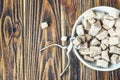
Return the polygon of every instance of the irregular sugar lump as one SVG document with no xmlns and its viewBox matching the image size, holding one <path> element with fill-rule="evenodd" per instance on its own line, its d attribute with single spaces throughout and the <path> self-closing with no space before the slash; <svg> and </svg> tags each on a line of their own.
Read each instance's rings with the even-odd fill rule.
<svg viewBox="0 0 120 80">
<path fill-rule="evenodd" d="M 120 48 L 119 48 L 116 46 L 110 46 L 110 48 L 109 52 L 111 53 L 120 54 Z"/>
<path fill-rule="evenodd" d="M 120 41 L 119 42 L 119 37 L 110 37 L 109 40 L 110 45 L 117 45 Z"/>
<path fill-rule="evenodd" d="M 87 61 L 94 62 L 94 58 L 92 58 L 88 56 L 84 55 L 84 59 Z"/>
<path fill-rule="evenodd" d="M 94 17 L 97 19 L 103 19 L 105 15 L 105 13 L 103 12 L 95 12 L 96 16 Z"/>
<path fill-rule="evenodd" d="M 88 20 L 83 19 L 82 22 L 83 25 L 85 30 L 90 30 L 91 27 L 89 22 L 88 21 Z"/>
<path fill-rule="evenodd" d="M 109 13 L 109 15 L 115 18 L 119 18 L 120 11 L 116 10 L 117 9 L 112 9 Z"/>
<path fill-rule="evenodd" d="M 101 55 L 98 55 L 94 57 L 94 60 L 98 60 L 102 58 Z"/>
<path fill-rule="evenodd" d="M 102 59 L 107 60 L 105 61 L 110 61 L 109 56 L 109 55 L 108 51 L 102 51 Z"/>
<path fill-rule="evenodd" d="M 105 30 L 104 30 L 97 35 L 95 36 L 100 40 L 102 40 L 108 36 L 108 32 Z"/>
<path fill-rule="evenodd" d="M 97 60 L 96 65 L 97 66 L 107 68 L 109 63 L 107 62 L 109 61 L 103 60 Z"/>
<path fill-rule="evenodd" d="M 100 45 L 100 41 L 95 38 L 93 40 L 92 39 L 90 44 L 93 46 Z"/>
<path fill-rule="evenodd" d="M 73 44 L 74 46 L 78 47 L 80 45 L 81 41 L 80 37 L 78 36 L 74 39 Z"/>
<path fill-rule="evenodd" d="M 103 20 L 103 24 L 109 27 L 109 29 L 113 27 L 115 23 L 115 21 L 113 17 L 108 15 L 105 15 Z"/>
<path fill-rule="evenodd" d="M 79 25 L 76 27 L 76 31 L 77 35 L 84 35 L 84 32 L 83 25 Z"/>
<path fill-rule="evenodd" d="M 102 50 L 108 49 L 107 48 L 107 46 L 106 45 L 102 43 L 100 46 Z"/>
<path fill-rule="evenodd" d="M 67 36 L 62 36 L 61 39 L 61 41 L 66 41 L 67 40 Z"/>
<path fill-rule="evenodd" d="M 112 36 L 116 36 L 117 35 L 114 28 L 112 28 L 108 30 L 109 35 L 112 37 Z"/>
<path fill-rule="evenodd" d="M 48 23 L 46 22 L 42 22 L 41 25 L 42 29 L 44 29 L 48 27 Z"/>
<path fill-rule="evenodd" d="M 112 64 L 116 64 L 119 60 L 119 56 L 117 54 L 113 54 L 111 57 L 111 62 Z"/>
<path fill-rule="evenodd" d="M 90 10 L 84 14 L 84 19 L 86 19 L 87 20 L 92 18 L 95 17 L 95 13 L 91 10 Z"/>
<path fill-rule="evenodd" d="M 97 23 L 92 24 L 90 30 L 89 29 L 89 34 L 93 36 L 96 36 L 101 29 L 102 27 L 99 20 L 97 21 L 95 22 Z"/>
<path fill-rule="evenodd" d="M 93 57 L 99 54 L 101 54 L 101 48 L 96 46 L 90 46 L 90 57 Z"/>
</svg>

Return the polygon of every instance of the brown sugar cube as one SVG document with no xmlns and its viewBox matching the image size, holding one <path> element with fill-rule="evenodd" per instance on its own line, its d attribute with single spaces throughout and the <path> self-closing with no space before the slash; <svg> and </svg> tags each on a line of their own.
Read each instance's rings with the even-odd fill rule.
<svg viewBox="0 0 120 80">
<path fill-rule="evenodd" d="M 61 39 L 61 41 L 66 41 L 67 40 L 67 36 L 62 36 Z"/>
<path fill-rule="evenodd" d="M 110 46 L 110 51 L 109 52 L 111 53 L 120 54 L 120 48 L 119 48 L 115 46 Z"/>
<path fill-rule="evenodd" d="M 101 48 L 96 46 L 90 46 L 90 57 L 93 57 L 99 54 L 101 54 Z"/>
<path fill-rule="evenodd" d="M 109 40 L 110 45 L 117 45 L 119 42 L 119 37 L 110 37 Z"/>
<path fill-rule="evenodd" d="M 120 11 L 119 11 L 116 9 L 112 9 L 109 13 L 109 15 L 115 18 L 119 18 L 120 12 Z"/>
<path fill-rule="evenodd" d="M 91 27 L 89 31 L 89 34 L 93 36 L 96 36 L 101 29 L 102 27 L 99 20 L 97 21 L 93 24 L 92 23 Z"/>
<path fill-rule="evenodd" d="M 94 57 L 94 60 L 98 60 L 102 58 L 100 55 L 98 55 Z"/>
<path fill-rule="evenodd" d="M 112 64 L 116 64 L 119 60 L 119 56 L 117 54 L 113 54 L 111 57 L 111 62 Z"/>
<path fill-rule="evenodd" d="M 97 66 L 107 68 L 109 63 L 107 62 L 109 61 L 103 60 L 97 60 L 96 65 Z"/>
<path fill-rule="evenodd" d="M 90 10 L 84 14 L 84 19 L 86 19 L 87 20 L 92 18 L 95 17 L 95 13 L 91 10 Z"/>
<path fill-rule="evenodd" d="M 100 45 L 100 43 L 95 37 L 90 43 L 90 45 L 94 46 L 99 45 Z"/>
<path fill-rule="evenodd" d="M 42 22 L 41 25 L 42 29 L 44 29 L 48 27 L 48 26 L 47 22 Z"/>
<path fill-rule="evenodd" d="M 77 35 L 79 36 L 80 35 L 84 35 L 84 32 L 83 25 L 77 25 L 76 30 Z"/>
<path fill-rule="evenodd" d="M 110 28 L 112 28 L 114 26 L 115 22 L 114 18 L 108 15 L 106 15 L 105 17 L 104 15 L 103 24 L 104 25 L 105 25 L 109 27 Z"/>
<path fill-rule="evenodd" d="M 101 53 L 102 59 L 108 60 L 106 61 L 110 61 L 108 54 L 109 54 L 108 51 L 102 51 L 102 55 Z"/>
<path fill-rule="evenodd" d="M 84 58 L 85 60 L 90 62 L 94 62 L 94 59 L 90 57 L 85 55 Z"/>
<path fill-rule="evenodd" d="M 98 35 L 95 36 L 100 40 L 102 40 L 108 36 L 108 32 L 105 30 L 101 31 Z"/>
<path fill-rule="evenodd" d="M 73 41 L 73 45 L 77 47 L 80 45 L 81 41 L 80 37 L 78 35 Z"/>
<path fill-rule="evenodd" d="M 83 26 L 85 30 L 90 30 L 91 27 L 89 22 L 88 21 L 88 20 L 83 19 L 82 22 Z"/>
</svg>

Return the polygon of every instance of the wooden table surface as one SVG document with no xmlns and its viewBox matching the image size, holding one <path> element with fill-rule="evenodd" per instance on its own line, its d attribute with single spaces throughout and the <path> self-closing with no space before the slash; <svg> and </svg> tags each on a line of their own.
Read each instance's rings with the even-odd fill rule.
<svg viewBox="0 0 120 80">
<path fill-rule="evenodd" d="M 42 52 L 39 52 L 39 48 L 40 49 L 47 45 L 54 43 L 56 43 L 64 45 L 68 45 L 69 41 L 65 42 L 61 42 L 61 39 L 60 41 L 62 35 L 66 35 L 70 37 L 73 26 L 77 18 L 86 10 L 92 7 L 99 6 L 111 6 L 120 9 L 120 0 L 0 0 L 0 80 L 120 80 L 120 69 L 114 71 L 108 72 L 101 72 L 92 70 L 87 67 L 80 62 L 75 56 L 73 51 L 70 53 L 71 57 L 71 63 L 66 73 L 61 77 L 58 75 L 61 73 L 65 66 L 67 62 L 66 53 L 66 51 L 61 49 L 57 47 L 52 47 L 47 49 Z M 42 30 L 40 24 L 40 23 L 44 21 L 47 21 L 49 25 L 48 29 Z"/>
</svg>

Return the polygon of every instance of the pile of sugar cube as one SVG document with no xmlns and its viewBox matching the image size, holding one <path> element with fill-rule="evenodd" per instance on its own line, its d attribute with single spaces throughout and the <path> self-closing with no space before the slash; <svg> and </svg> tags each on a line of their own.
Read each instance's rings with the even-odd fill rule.
<svg viewBox="0 0 120 80">
<path fill-rule="evenodd" d="M 111 12 L 107 13 L 103 12 L 95 11 L 90 10 L 84 14 L 82 21 L 79 25 L 76 26 L 76 36 L 73 42 L 73 45 L 77 47 L 80 46 L 79 53 L 83 58 L 85 60 L 92 63 L 95 62 L 97 66 L 106 68 L 110 66 L 108 65 L 117 64 L 120 60 L 120 20 L 119 11 L 115 9 L 114 8 Z"/>
</svg>

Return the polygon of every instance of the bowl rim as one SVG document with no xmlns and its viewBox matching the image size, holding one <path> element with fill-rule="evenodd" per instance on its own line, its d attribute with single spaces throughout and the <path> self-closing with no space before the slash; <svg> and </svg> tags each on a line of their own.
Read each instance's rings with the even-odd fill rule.
<svg viewBox="0 0 120 80">
<path fill-rule="evenodd" d="M 73 50 L 78 59 L 86 66 L 94 70 L 97 70 L 97 71 L 112 71 L 117 69 L 120 68 L 120 65 L 114 67 L 102 68 L 101 67 L 98 67 L 96 66 L 95 68 L 94 66 L 88 64 L 88 62 L 84 60 L 74 47 Z M 76 27 L 78 24 L 81 18 L 82 19 L 82 18 L 85 13 L 88 12 L 89 10 L 99 10 L 99 9 L 103 9 L 104 10 L 104 9 L 107 9 L 108 11 L 106 11 L 106 12 L 109 12 L 109 10 L 114 9 L 118 10 L 120 12 L 120 10 L 113 7 L 110 7 L 110 6 L 97 6 L 97 7 L 94 7 L 87 10 L 84 12 L 78 17 L 78 19 L 75 21 L 75 24 L 73 25 L 72 34 L 71 37 L 74 37 L 75 34 L 75 29 L 76 29 Z M 102 10 L 101 10 L 102 11 Z M 105 11 L 104 11 L 105 12 Z M 118 64 L 118 63 L 117 63 Z M 115 65 L 116 65 L 116 64 Z"/>
</svg>

